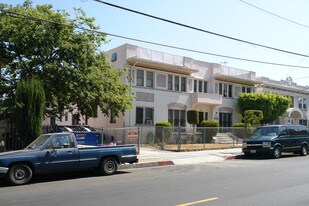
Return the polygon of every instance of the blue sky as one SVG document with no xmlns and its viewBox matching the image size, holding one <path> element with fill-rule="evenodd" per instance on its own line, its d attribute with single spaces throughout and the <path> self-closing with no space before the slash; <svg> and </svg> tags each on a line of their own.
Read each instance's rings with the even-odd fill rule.
<svg viewBox="0 0 309 206">
<path fill-rule="evenodd" d="M 217 33 L 260 44 L 302 54 L 309 55 L 309 28 L 295 24 L 273 16 L 247 5 L 239 0 L 157 0 L 140 1 L 136 0 L 105 0 L 107 2 L 132 9 Z M 171 24 L 115 8 L 90 0 L 44 0 L 33 0 L 34 4 L 52 4 L 54 9 L 60 9 L 65 10 L 74 16 L 73 7 L 80 7 L 87 13 L 88 17 L 94 17 L 103 32 L 174 46 L 211 53 L 277 63 L 309 67 L 309 58 L 288 54 L 234 41 Z M 300 68 L 276 66 L 242 61 L 167 48 L 108 36 L 110 42 L 101 49 L 106 50 L 128 43 L 151 49 L 182 56 L 186 56 L 207 62 L 224 63 L 228 66 L 256 72 L 256 76 L 264 76 L 276 80 L 286 79 L 289 75 L 299 85 L 305 86 L 309 84 L 309 68 Z M 252 0 L 243 0 L 249 3 L 290 20 L 309 26 L 309 0 L 267 0 L 262 1 Z M 14 5 L 23 3 L 23 0 L 0 0 L 0 2 Z"/>
</svg>

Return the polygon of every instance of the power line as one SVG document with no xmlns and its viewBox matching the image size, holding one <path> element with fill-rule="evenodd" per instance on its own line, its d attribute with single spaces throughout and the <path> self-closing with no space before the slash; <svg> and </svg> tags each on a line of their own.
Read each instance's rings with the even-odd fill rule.
<svg viewBox="0 0 309 206">
<path fill-rule="evenodd" d="M 28 15 L 18 13 L 5 10 L 0 8 L 0 11 L 5 12 L 10 16 L 16 18 L 23 17 L 21 18 L 28 19 L 34 21 L 40 21 L 51 24 L 56 24 L 64 26 L 82 30 L 101 34 L 115 37 L 133 41 L 145 43 L 163 47 L 175 49 L 185 51 L 202 54 L 233 59 L 243 61 L 252 62 L 256 63 L 272 65 L 276 66 L 289 67 L 304 68 L 309 69 L 309 67 L 303 66 L 284 64 L 272 62 L 263 61 L 251 59 L 242 58 L 238 57 L 224 55 L 212 53 L 196 50 L 179 47 L 165 44 L 148 41 L 129 37 L 113 34 L 85 28 L 78 26 L 71 25 L 53 21 L 40 18 Z"/>
<path fill-rule="evenodd" d="M 248 41 L 233 37 L 217 33 L 199 28 L 188 25 L 178 22 L 170 20 L 156 16 L 134 10 L 127 8 L 123 7 L 113 4 L 100 0 L 92 0 L 112 7 L 113 7 L 127 11 L 141 15 L 151 18 L 163 21 L 169 23 L 184 27 L 202 32 L 217 36 L 228 39 L 252 45 L 257 46 L 264 48 L 281 52 L 304 57 L 309 57 L 308 55 L 303 54 L 285 50 L 256 43 Z"/>
<path fill-rule="evenodd" d="M 274 13 L 270 12 L 266 10 L 256 6 L 252 4 L 242 0 L 238 0 L 241 2 L 256 9 L 266 13 L 270 15 L 274 16 L 278 18 L 286 21 L 297 25 L 305 28 L 309 29 L 309 26 L 306 25 L 292 20 L 281 16 Z M 295 70 L 295 68 L 292 68 L 282 79 L 288 76 L 291 72 Z M 296 65 L 298 65 L 307 57 L 305 57 Z"/>
<path fill-rule="evenodd" d="M 297 25 L 309 29 L 309 26 L 306 25 L 295 21 L 281 16 L 274 13 L 273 13 L 261 8 L 247 2 L 242 0 L 238 0 L 241 2 L 252 7 L 268 14 L 284 20 Z"/>
</svg>

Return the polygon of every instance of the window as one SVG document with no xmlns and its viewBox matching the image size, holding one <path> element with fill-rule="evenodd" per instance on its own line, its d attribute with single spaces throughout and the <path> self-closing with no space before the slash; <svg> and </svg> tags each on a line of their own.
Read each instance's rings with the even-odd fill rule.
<svg viewBox="0 0 309 206">
<path fill-rule="evenodd" d="M 173 90 L 173 76 L 172 75 L 168 75 L 168 90 Z"/>
<path fill-rule="evenodd" d="M 169 109 L 168 112 L 168 121 L 175 127 L 185 127 L 186 119 L 185 114 L 185 110 L 179 110 Z"/>
<path fill-rule="evenodd" d="M 300 119 L 299 122 L 300 126 L 301 125 L 307 126 L 307 120 L 305 119 Z"/>
<path fill-rule="evenodd" d="M 306 109 L 306 98 L 301 98 L 301 96 L 298 100 L 299 104 L 299 108 L 302 109 Z"/>
<path fill-rule="evenodd" d="M 194 80 L 194 92 L 197 92 L 197 80 Z"/>
<path fill-rule="evenodd" d="M 253 92 L 253 88 L 244 86 L 242 86 L 242 93 L 252 93 Z"/>
<path fill-rule="evenodd" d="M 111 58 L 111 62 L 113 62 L 117 60 L 117 53 L 115 52 L 116 53 L 112 53 Z"/>
<path fill-rule="evenodd" d="M 179 79 L 180 81 L 179 76 L 175 76 L 175 85 L 174 89 L 175 91 L 179 91 Z"/>
<path fill-rule="evenodd" d="M 142 70 L 137 70 L 137 86 L 144 86 L 144 71 Z"/>
<path fill-rule="evenodd" d="M 308 135 L 309 131 L 308 133 L 308 130 L 306 126 L 308 125 L 304 124 L 303 125 L 305 126 L 299 126 L 298 129 L 300 131 L 298 131 L 300 135 Z M 305 121 L 304 119 L 305 122 L 303 123 L 307 123 L 306 119 Z"/>
<path fill-rule="evenodd" d="M 181 77 L 181 90 L 182 92 L 186 92 L 186 78 L 185 77 Z"/>
<path fill-rule="evenodd" d="M 153 125 L 153 108 L 145 108 L 145 121 L 144 123 L 148 125 Z"/>
<path fill-rule="evenodd" d="M 203 86 L 203 81 L 197 81 L 199 82 L 198 87 L 198 91 L 201 92 L 202 92 Z"/>
<path fill-rule="evenodd" d="M 203 92 L 206 93 L 207 93 L 207 83 L 208 82 L 204 81 L 204 85 Z"/>
<path fill-rule="evenodd" d="M 146 74 L 146 87 L 153 88 L 154 77 L 154 73 L 152 72 L 147 71 Z"/>
<path fill-rule="evenodd" d="M 228 85 L 228 97 L 232 97 L 232 85 Z"/>
<path fill-rule="evenodd" d="M 223 89 L 224 87 L 223 92 L 223 96 L 226 97 L 227 97 L 228 93 L 228 89 L 227 91 L 228 87 L 227 84 L 223 84 Z"/>
<path fill-rule="evenodd" d="M 57 135 L 56 137 L 52 139 L 52 146 L 57 149 L 68 148 L 70 148 L 72 145 L 72 140 L 73 140 L 71 135 Z"/>
<path fill-rule="evenodd" d="M 216 93 L 224 96 L 225 97 L 230 97 L 234 96 L 232 94 L 233 85 L 229 84 L 222 83 L 218 83 L 218 86 L 216 83 Z"/>
<path fill-rule="evenodd" d="M 141 108 L 137 107 L 136 110 L 136 124 L 143 124 L 143 115 L 144 117 L 143 113 L 143 111 L 144 113 L 143 108 Z"/>
<path fill-rule="evenodd" d="M 289 126 L 287 127 L 288 129 L 288 134 L 291 135 L 298 135 L 298 130 L 296 126 Z"/>
<path fill-rule="evenodd" d="M 151 124 L 151 125 L 153 124 L 153 120 L 154 112 L 153 108 L 136 107 L 136 124 Z"/>
</svg>

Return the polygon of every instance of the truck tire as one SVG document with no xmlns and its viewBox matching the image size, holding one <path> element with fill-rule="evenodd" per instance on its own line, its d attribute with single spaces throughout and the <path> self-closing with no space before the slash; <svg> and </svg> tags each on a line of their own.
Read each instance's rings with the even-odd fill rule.
<svg viewBox="0 0 309 206">
<path fill-rule="evenodd" d="M 306 156 L 308 152 L 308 146 L 304 144 L 301 146 L 300 155 L 302 156 Z"/>
<path fill-rule="evenodd" d="M 31 168 L 26 164 L 20 163 L 21 164 L 16 164 L 10 167 L 10 168 L 7 175 L 7 179 L 10 185 L 21 185 L 29 183 L 31 181 L 33 174 L 33 172 Z"/>
<path fill-rule="evenodd" d="M 118 166 L 117 161 L 113 158 L 108 158 L 104 159 L 101 163 L 100 168 L 100 172 L 104 175 L 112 175 L 116 173 L 118 168 Z"/>
</svg>

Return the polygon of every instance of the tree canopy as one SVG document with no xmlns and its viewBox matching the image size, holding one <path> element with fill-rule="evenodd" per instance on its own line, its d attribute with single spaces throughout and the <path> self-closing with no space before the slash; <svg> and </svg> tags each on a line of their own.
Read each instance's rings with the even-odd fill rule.
<svg viewBox="0 0 309 206">
<path fill-rule="evenodd" d="M 121 81 L 120 77 L 127 76 L 125 69 L 114 70 L 107 60 L 104 52 L 100 51 L 100 47 L 107 42 L 105 35 L 99 32 L 99 27 L 94 24 L 95 19 L 86 17 L 86 14 L 80 9 L 75 9 L 76 18 L 71 18 L 67 12 L 60 10 L 54 11 L 51 5 L 38 5 L 34 7 L 31 1 L 27 0 L 21 5 L 12 6 L 0 3 L 0 66 L 1 70 L 0 95 L 0 116 L 4 117 L 8 117 L 13 114 L 14 108 L 15 94 L 17 83 L 22 79 L 28 79 L 32 77 L 39 77 L 43 84 L 46 97 L 46 106 L 45 115 L 53 117 L 61 117 L 65 110 L 73 111 L 74 106 L 78 108 L 80 114 L 91 117 L 99 106 L 104 114 L 109 115 L 112 108 L 113 115 L 123 111 L 132 106 L 132 97 L 130 94 L 130 87 Z M 43 19 L 48 21 L 39 20 Z"/>
<path fill-rule="evenodd" d="M 238 99 L 238 103 L 242 111 L 251 110 L 261 110 L 263 115 L 263 120 L 262 118 L 261 123 L 271 123 L 280 117 L 288 109 L 290 104 L 291 104 L 291 100 L 285 96 L 281 96 L 277 94 L 273 93 L 241 93 Z"/>
</svg>

